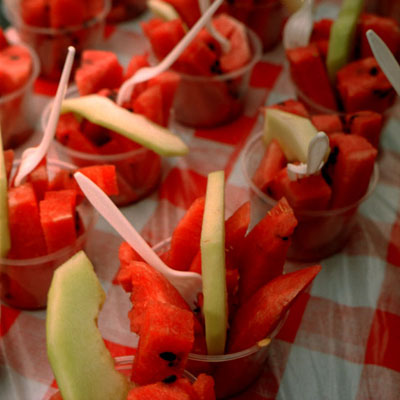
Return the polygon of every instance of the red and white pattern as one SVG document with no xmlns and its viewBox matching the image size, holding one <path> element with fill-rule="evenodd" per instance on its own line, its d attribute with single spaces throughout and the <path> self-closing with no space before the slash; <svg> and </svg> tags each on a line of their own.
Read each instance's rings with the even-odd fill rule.
<svg viewBox="0 0 400 400">
<path fill-rule="evenodd" d="M 375 192 L 360 209 L 358 221 L 346 246 L 341 253 L 321 261 L 323 268 L 310 289 L 297 300 L 277 338 L 273 341 L 263 375 L 255 385 L 236 399 L 357 400 L 377 399 L 396 400 L 400 397 L 400 138 L 400 124 L 395 110 L 383 133 L 379 159 L 380 179 Z M 217 169 L 224 169 L 227 177 L 227 211 L 228 215 L 250 197 L 240 167 L 240 154 L 247 140 L 257 130 L 258 106 L 290 98 L 293 92 L 284 62 L 284 54 L 281 48 L 277 48 L 255 67 L 251 82 L 252 89 L 246 114 L 228 126 L 211 130 L 178 129 L 179 134 L 192 150 L 187 157 L 165 161 L 163 179 L 158 191 L 146 199 L 123 210 L 132 222 L 152 244 L 168 237 L 179 220 L 195 198 L 205 193 L 207 173 Z M 46 356 L 45 335 L 45 311 L 29 312 L 16 310 L 2 304 L 0 328 L 0 398 L 5 400 L 18 399 L 47 399 L 55 390 L 56 385 Z M 118 268 L 118 247 L 121 240 L 101 219 L 89 243 L 88 254 L 94 263 L 99 277 L 107 293 L 107 299 L 99 319 L 99 327 L 113 356 L 133 354 L 138 339 L 129 330 L 128 311 L 130 306 L 127 294 L 112 282 Z M 119 34 L 130 40 L 131 50 L 140 38 L 137 34 L 125 31 L 110 31 L 104 48 L 113 48 L 117 42 L 122 50 Z M 54 88 L 39 81 L 36 86 L 39 105 Z M 287 263 L 287 271 L 298 269 L 305 264 Z"/>
</svg>

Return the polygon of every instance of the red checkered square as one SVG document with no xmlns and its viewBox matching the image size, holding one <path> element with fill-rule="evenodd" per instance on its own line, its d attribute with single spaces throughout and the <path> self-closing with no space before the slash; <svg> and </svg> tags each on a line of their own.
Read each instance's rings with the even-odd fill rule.
<svg viewBox="0 0 400 400">
<path fill-rule="evenodd" d="M 374 316 L 371 328 L 369 334 L 365 357 L 365 364 L 373 364 L 392 369 L 400 372 L 400 316 L 386 311 L 376 310 Z"/>
<path fill-rule="evenodd" d="M 1 305 L 0 308 L 0 338 L 4 336 L 5 336 L 16 320 L 19 315 L 20 315 L 20 311 L 10 307 L 4 306 L 6 305 Z"/>
<path fill-rule="evenodd" d="M 400 218 L 398 218 L 396 222 L 393 224 L 390 238 L 390 242 L 388 248 L 387 257 L 387 261 L 392 264 L 398 266 L 400 266 Z"/>
<path fill-rule="evenodd" d="M 390 265 L 392 264 L 387 264 L 386 266 L 384 279 L 381 286 L 380 296 L 379 296 L 377 304 L 377 309 L 385 311 L 390 312 L 394 314 L 399 314 L 400 294 L 400 269 L 396 266 Z"/>
<path fill-rule="evenodd" d="M 173 168 L 167 176 L 160 189 L 160 199 L 167 199 L 176 206 L 188 209 L 195 199 L 206 194 L 207 177 L 199 174 L 193 170 Z"/>
<path fill-rule="evenodd" d="M 254 69 L 253 69 L 250 81 L 250 86 L 258 88 L 265 88 L 272 89 L 274 86 L 279 76 L 283 69 L 282 65 L 279 65 L 264 61 L 261 61 L 255 65 Z"/>
<path fill-rule="evenodd" d="M 308 302 L 305 312 L 295 339 L 295 344 L 324 353 L 333 355 L 352 362 L 363 363 L 368 334 L 373 317 L 373 310 L 366 307 L 351 307 L 335 303 L 327 299 L 315 297 L 311 297 Z"/>
</svg>

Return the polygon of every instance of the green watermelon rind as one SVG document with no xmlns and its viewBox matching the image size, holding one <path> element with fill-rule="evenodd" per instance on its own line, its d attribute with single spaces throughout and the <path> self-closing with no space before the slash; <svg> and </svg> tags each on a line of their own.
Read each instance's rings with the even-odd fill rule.
<svg viewBox="0 0 400 400">
<path fill-rule="evenodd" d="M 11 247 L 11 242 L 9 226 L 8 217 L 8 207 L 7 184 L 7 180 L 5 163 L 3 151 L 3 146 L 2 142 L 1 129 L 0 131 L 0 257 L 4 259 L 7 255 Z"/>
<path fill-rule="evenodd" d="M 111 100 L 106 97 L 97 95 L 87 95 L 82 97 L 67 99 L 62 102 L 61 114 L 71 112 L 85 118 L 91 122 L 114 131 L 162 156 L 172 157 L 175 156 L 183 156 L 187 154 L 189 150 L 185 143 L 177 136 L 167 129 L 149 120 L 143 116 L 129 111 L 119 106 Z"/>
</svg>

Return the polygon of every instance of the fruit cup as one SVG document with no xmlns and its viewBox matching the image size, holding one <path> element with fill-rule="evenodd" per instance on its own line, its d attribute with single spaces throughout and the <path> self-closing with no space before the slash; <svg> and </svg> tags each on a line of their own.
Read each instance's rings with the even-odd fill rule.
<svg viewBox="0 0 400 400">
<path fill-rule="evenodd" d="M 225 5 L 223 6 L 225 11 L 243 23 L 255 32 L 261 40 L 264 53 L 265 52 L 271 49 L 280 42 L 283 25 L 287 17 L 287 13 L 285 8 L 280 0 L 261 0 L 256 2 L 236 1 L 227 0 Z"/>
<path fill-rule="evenodd" d="M 294 232 L 288 254 L 289 259 L 301 261 L 315 261 L 329 256 L 337 252 L 343 248 L 347 241 L 351 232 L 357 221 L 357 211 L 359 206 L 370 197 L 378 181 L 378 169 L 376 164 L 375 164 L 369 187 L 365 195 L 353 203 L 344 207 L 318 211 L 308 210 L 298 210 L 294 209 L 295 215 L 298 221 L 298 225 Z M 250 193 L 252 205 L 252 219 L 254 223 L 278 202 L 274 199 L 265 193 L 254 183 L 253 178 L 255 172 L 259 165 L 265 151 L 265 147 L 262 138 L 262 132 L 251 138 L 244 149 L 241 160 L 243 173 L 246 181 L 250 189 Z"/>
<path fill-rule="evenodd" d="M 81 232 L 73 244 L 46 255 L 30 258 L 19 259 L 17 258 L 0 258 L 0 296 L 3 301 L 13 307 L 24 309 L 41 309 L 46 307 L 47 301 L 47 294 L 52 278 L 54 271 L 74 254 L 85 247 L 89 235 L 95 224 L 96 219 L 96 215 L 91 205 L 84 199 L 76 208 L 81 226 L 80 230 Z M 54 159 L 48 161 L 49 179 L 62 169 L 72 171 L 76 168 L 72 165 Z M 14 161 L 13 166 L 14 171 L 19 164 L 19 161 Z"/>
<path fill-rule="evenodd" d="M 117 23 L 133 19 L 141 14 L 145 11 L 146 7 L 146 0 L 112 0 L 111 9 L 107 17 L 107 21 L 111 23 Z"/>
<path fill-rule="evenodd" d="M 110 196 L 116 205 L 120 206 L 124 206 L 140 200 L 151 193 L 158 185 L 161 177 L 162 163 L 162 157 L 151 150 L 139 145 L 129 142 L 129 149 L 125 152 L 114 154 L 95 154 L 71 148 L 55 140 L 53 143 L 56 151 L 61 160 L 72 163 L 78 167 L 83 167 L 93 165 L 97 165 L 110 164 L 115 165 L 119 190 L 119 195 Z M 42 118 L 42 130 L 46 126 L 51 104 L 44 111 Z M 72 88 L 67 95 L 67 97 L 78 97 L 78 92 Z M 129 140 L 122 138 L 122 140 Z"/>
<path fill-rule="evenodd" d="M 199 76 L 180 73 L 180 82 L 175 94 L 175 98 L 173 106 L 173 116 L 176 121 L 183 125 L 195 128 L 210 128 L 229 123 L 241 115 L 244 107 L 249 86 L 249 82 L 252 70 L 255 64 L 260 60 L 262 52 L 262 47 L 259 37 L 252 31 L 247 28 L 247 33 L 249 40 L 252 53 L 252 58 L 248 63 L 239 69 L 229 73 L 219 75 L 207 76 Z"/>
<path fill-rule="evenodd" d="M 76 50 L 76 66 L 79 60 L 79 55 L 84 49 L 96 47 L 103 37 L 106 17 L 110 9 L 110 0 L 104 0 L 99 5 L 98 1 L 77 3 L 75 10 L 69 10 L 69 15 L 64 8 L 59 10 L 51 9 L 50 16 L 47 8 L 30 10 L 23 0 L 6 1 L 4 5 L 5 13 L 9 21 L 16 29 L 21 40 L 35 49 L 41 64 L 41 77 L 50 80 L 59 80 L 64 63 L 68 47 L 73 45 Z"/>
<path fill-rule="evenodd" d="M 24 51 L 28 51 L 32 61 L 31 71 L 28 78 L 22 87 L 0 97 L 0 121 L 1 131 L 4 148 L 14 148 L 18 146 L 28 139 L 33 132 L 35 124 L 32 111 L 33 89 L 33 85 L 39 74 L 40 66 L 38 58 L 36 54 L 30 47 L 21 44 L 10 46 L 16 50 L 17 47 Z"/>
</svg>

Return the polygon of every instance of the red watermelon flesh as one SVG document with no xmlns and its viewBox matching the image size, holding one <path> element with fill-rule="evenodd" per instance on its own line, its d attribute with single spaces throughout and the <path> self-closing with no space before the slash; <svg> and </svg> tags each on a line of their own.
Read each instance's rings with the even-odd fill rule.
<svg viewBox="0 0 400 400">
<path fill-rule="evenodd" d="M 395 92 L 390 83 L 380 68 L 374 57 L 368 57 L 351 63 L 340 69 L 337 74 L 337 87 L 339 92 L 346 112 L 354 112 L 362 110 L 370 110 L 378 112 L 383 112 L 393 104 L 395 97 Z"/>
<path fill-rule="evenodd" d="M 57 140 L 64 145 L 67 145 L 69 139 L 69 135 L 71 131 L 80 131 L 80 123 L 73 113 L 66 113 L 60 115 L 57 125 L 55 135 Z"/>
<path fill-rule="evenodd" d="M 142 115 L 159 125 L 166 126 L 166 121 L 164 121 L 162 92 L 160 86 L 152 86 L 147 88 L 134 99 L 132 103 L 132 107 L 134 112 Z"/>
<path fill-rule="evenodd" d="M 241 305 L 257 290 L 273 278 L 282 274 L 288 248 L 290 244 L 290 238 L 297 224 L 293 211 L 286 199 L 282 198 L 265 216 L 246 236 L 243 243 L 243 252 L 240 261 L 239 271 L 240 275 L 239 286 L 239 298 Z"/>
<path fill-rule="evenodd" d="M 269 193 L 269 187 L 272 181 L 279 171 L 284 168 L 287 163 L 286 158 L 277 140 L 273 139 L 268 145 L 261 160 L 259 165 L 252 178 L 255 185 L 261 190 L 266 193 Z"/>
<path fill-rule="evenodd" d="M 383 40 L 395 56 L 399 56 L 400 46 L 400 29 L 398 23 L 394 18 L 379 16 L 375 14 L 369 14 L 365 13 L 361 15 L 359 25 L 358 27 L 360 40 L 360 54 L 361 58 L 370 57 L 373 55 L 368 40 L 366 36 L 366 32 L 371 29 Z"/>
<path fill-rule="evenodd" d="M 294 81 L 299 88 L 304 94 L 315 102 L 327 108 L 335 110 L 337 106 L 334 93 L 329 80 L 326 69 L 317 47 L 313 44 L 310 45 L 287 50 L 286 53 L 290 66 L 291 74 Z"/>
<path fill-rule="evenodd" d="M 54 252 L 75 243 L 77 236 L 76 228 L 75 211 L 71 206 L 71 204 L 63 199 L 50 198 L 50 199 L 40 201 L 39 205 L 40 213 L 40 218 L 48 253 Z"/>
<path fill-rule="evenodd" d="M 46 191 L 44 198 L 46 200 L 53 200 L 62 201 L 68 205 L 72 210 L 74 210 L 77 204 L 77 196 L 78 194 L 76 190 L 70 189 L 63 189 L 65 190 L 51 191 Z"/>
<path fill-rule="evenodd" d="M 11 187 L 8 191 L 9 221 L 11 243 L 12 245 L 8 257 L 21 259 L 26 258 L 31 258 L 41 256 L 46 254 L 46 247 L 43 233 L 40 222 L 39 207 L 33 187 L 31 183 L 26 183 L 16 187 Z"/>
<path fill-rule="evenodd" d="M 197 377 L 196 381 L 193 383 L 193 387 L 198 396 L 199 400 L 215 400 L 215 396 L 214 387 L 215 383 L 213 378 L 210 376 L 206 374 L 199 374 Z"/>
<path fill-rule="evenodd" d="M 332 114 L 318 114 L 311 116 L 311 121 L 317 130 L 324 132 L 327 134 L 338 132 L 343 132 L 343 125 L 341 119 L 338 115 Z"/>
<path fill-rule="evenodd" d="M 174 230 L 172 236 L 170 249 L 168 255 L 168 265 L 172 268 L 179 270 L 188 270 L 193 259 L 200 249 L 200 240 L 203 217 L 205 201 L 205 197 L 200 197 L 195 200 L 189 208 Z"/>
<path fill-rule="evenodd" d="M 50 8 L 50 27 L 58 29 L 69 27 L 81 26 L 87 17 L 87 8 L 85 3 L 80 0 L 52 0 L 49 2 Z"/>
<path fill-rule="evenodd" d="M 281 275 L 270 281 L 257 290 L 238 310 L 232 323 L 229 336 L 228 348 L 229 352 L 235 352 L 246 349 L 254 345 L 259 341 L 267 337 L 273 330 L 296 298 L 312 281 L 321 269 L 321 266 L 317 265 L 311 267 L 303 268 L 297 271 Z"/>
<path fill-rule="evenodd" d="M 303 177 L 292 182 L 288 177 L 287 168 L 283 168 L 274 178 L 269 185 L 269 192 L 275 199 L 286 198 L 292 208 L 297 211 L 309 210 L 314 211 L 327 209 L 330 201 L 332 192 L 330 187 L 326 182 L 321 174 L 316 174 Z"/>
<path fill-rule="evenodd" d="M 132 76 L 141 68 L 148 66 L 149 66 L 148 58 L 148 54 L 146 53 L 147 54 L 134 55 L 131 59 L 129 63 L 125 72 L 124 79 L 125 80 L 129 79 Z"/>
<path fill-rule="evenodd" d="M 71 130 L 63 137 L 64 143 L 63 141 L 63 145 L 71 149 L 76 150 L 83 153 L 94 154 L 98 154 L 99 152 L 98 147 L 79 130 Z M 78 161 L 75 162 L 79 165 L 81 163 Z"/>
<path fill-rule="evenodd" d="M 176 289 L 166 278 L 146 263 L 139 261 L 132 261 L 121 269 L 117 277 L 117 280 L 127 292 L 131 292 L 131 299 L 133 307 L 129 314 L 132 332 L 140 333 L 142 326 L 143 320 L 149 301 L 154 301 L 168 303 L 182 309 L 189 310 L 189 306 Z"/>
<path fill-rule="evenodd" d="M 0 96 L 11 93 L 23 87 L 28 81 L 31 75 L 32 69 L 32 59 L 29 50 L 23 46 L 15 45 L 11 45 L 0 51 Z"/>
<path fill-rule="evenodd" d="M 377 155 L 377 151 L 364 137 L 357 135 L 348 135 L 340 133 L 330 135 L 331 156 L 329 156 L 328 161 L 324 166 L 325 176 L 328 176 L 332 189 L 331 208 L 338 208 L 347 206 L 352 204 L 361 198 L 367 191 Z"/>
<path fill-rule="evenodd" d="M 171 4 L 189 28 L 193 26 L 201 16 L 198 0 L 165 0 L 170 4 Z"/>
<path fill-rule="evenodd" d="M 383 125 L 383 119 L 382 114 L 372 111 L 359 111 L 359 112 L 347 114 L 345 118 L 346 124 L 346 128 L 350 133 L 362 136 L 368 140 L 375 148 L 378 148 L 379 146 L 380 137 Z"/>
<path fill-rule="evenodd" d="M 289 99 L 282 102 L 266 107 L 269 108 L 273 108 L 277 109 L 302 116 L 307 118 L 309 117 L 309 113 L 303 103 L 299 101 L 291 99 Z"/>
<path fill-rule="evenodd" d="M 88 177 L 90 179 L 97 185 L 108 195 L 117 195 L 119 192 L 117 183 L 116 178 L 116 171 L 114 165 L 94 165 L 87 167 L 79 168 L 77 171 Z"/>
<path fill-rule="evenodd" d="M 11 149 L 3 151 L 4 160 L 6 172 L 7 179 L 8 183 L 10 179 L 10 175 L 12 170 L 12 166 L 14 158 L 14 150 Z"/>
<path fill-rule="evenodd" d="M 1 50 L 7 47 L 9 44 L 7 39 L 2 28 L 0 28 L 0 50 Z"/>
<path fill-rule="evenodd" d="M 75 74 L 75 81 L 81 96 L 89 94 L 96 93 L 102 89 L 106 88 L 113 89 L 119 87 L 123 80 L 123 69 L 114 53 L 109 51 L 93 50 L 86 50 L 82 53 L 81 64 Z"/>
<path fill-rule="evenodd" d="M 27 181 L 31 183 L 35 192 L 36 197 L 38 201 L 42 200 L 48 188 L 48 182 L 47 163 L 45 157 L 38 165 L 27 177 Z"/>
<path fill-rule="evenodd" d="M 143 316 L 140 332 L 140 336 L 136 355 L 135 356 L 132 369 L 132 380 L 141 385 L 153 383 L 158 381 L 175 379 L 182 375 L 187 359 L 189 353 L 192 348 L 194 340 L 194 317 L 192 312 L 175 306 L 169 303 L 153 301 L 148 301 L 147 308 Z"/>
<path fill-rule="evenodd" d="M 48 27 L 50 24 L 50 0 L 21 0 L 20 8 L 21 12 L 21 17 L 24 22 L 28 25 L 36 26 L 41 27 Z"/>
<path fill-rule="evenodd" d="M 310 42 L 313 42 L 323 40 L 329 40 L 331 28 L 333 23 L 332 19 L 325 18 L 314 22 L 313 28 L 310 40 Z"/>
<path fill-rule="evenodd" d="M 136 387 L 130 390 L 128 394 L 127 400 L 194 400 L 186 390 L 180 387 L 175 384 L 160 382 L 150 384 Z"/>
</svg>

